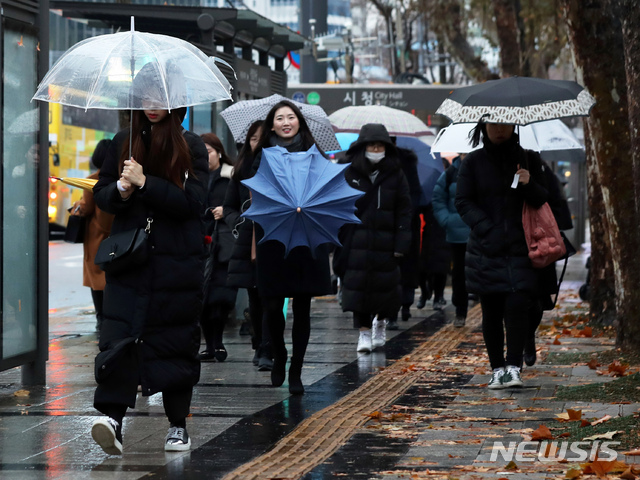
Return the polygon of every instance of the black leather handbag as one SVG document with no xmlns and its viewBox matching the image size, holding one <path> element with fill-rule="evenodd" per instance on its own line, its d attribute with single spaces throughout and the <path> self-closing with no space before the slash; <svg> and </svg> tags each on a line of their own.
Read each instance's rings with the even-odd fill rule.
<svg viewBox="0 0 640 480">
<path fill-rule="evenodd" d="M 110 274 L 117 274 L 134 268 L 144 264 L 148 261 L 149 253 L 149 236 L 153 219 L 149 216 L 146 228 L 141 228 L 129 230 L 112 235 L 101 242 L 94 261 L 101 269 Z"/>
</svg>

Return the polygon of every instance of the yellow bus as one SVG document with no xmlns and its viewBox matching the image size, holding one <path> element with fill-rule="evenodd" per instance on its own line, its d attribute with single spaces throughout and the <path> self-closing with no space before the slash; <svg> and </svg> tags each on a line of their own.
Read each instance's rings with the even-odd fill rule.
<svg viewBox="0 0 640 480">
<path fill-rule="evenodd" d="M 118 110 L 85 110 L 54 103 L 49 103 L 49 177 L 73 177 L 86 178 L 94 170 L 90 163 L 91 156 L 98 142 L 104 138 L 112 138 L 118 130 Z M 48 212 L 50 231 L 62 231 L 67 224 L 68 216 L 68 210 L 82 195 L 82 190 L 49 178 Z"/>
</svg>

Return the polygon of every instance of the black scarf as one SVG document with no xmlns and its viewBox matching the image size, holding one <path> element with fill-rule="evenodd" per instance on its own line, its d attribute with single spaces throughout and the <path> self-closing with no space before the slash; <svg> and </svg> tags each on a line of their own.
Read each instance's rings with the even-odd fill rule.
<svg viewBox="0 0 640 480">
<path fill-rule="evenodd" d="M 301 151 L 303 150 L 303 144 L 301 135 L 298 132 L 291 140 L 289 143 L 285 143 L 285 140 L 275 134 L 272 134 L 269 139 L 270 146 L 279 146 L 285 148 L 290 152 Z"/>
</svg>

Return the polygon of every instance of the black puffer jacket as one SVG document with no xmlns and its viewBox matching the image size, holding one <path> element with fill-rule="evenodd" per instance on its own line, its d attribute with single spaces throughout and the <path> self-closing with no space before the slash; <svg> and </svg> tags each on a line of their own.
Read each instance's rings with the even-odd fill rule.
<svg viewBox="0 0 640 480">
<path fill-rule="evenodd" d="M 210 253 L 205 274 L 210 276 L 206 279 L 207 289 L 205 299 L 205 304 L 225 304 L 232 308 L 236 300 L 237 288 L 227 287 L 227 273 L 230 259 L 234 248 L 235 240 L 228 225 L 223 219 L 216 221 L 210 209 L 223 205 L 233 169 L 229 164 L 223 164 L 214 171 L 210 172 L 210 183 L 207 198 L 207 203 L 205 216 L 206 228 L 206 233 L 212 237 L 212 242 L 209 247 Z"/>
<path fill-rule="evenodd" d="M 146 264 L 117 275 L 107 274 L 104 296 L 104 317 L 99 346 L 101 353 L 96 360 L 97 369 L 116 345 L 132 341 L 126 355 L 139 361 L 139 369 L 132 368 L 131 363 L 119 364 L 104 381 L 113 387 L 110 403 L 128 403 L 126 394 L 117 390 L 118 385 L 131 384 L 142 384 L 142 395 L 151 395 L 159 391 L 185 389 L 195 385 L 199 379 L 200 363 L 197 357 L 200 340 L 198 322 L 202 306 L 202 289 L 205 252 L 204 243 L 204 225 L 201 218 L 205 202 L 208 179 L 208 154 L 203 141 L 195 134 L 185 131 L 184 135 L 191 153 L 192 171 L 184 183 L 184 189 L 164 179 L 147 174 L 144 188 L 136 190 L 128 200 L 123 201 L 115 185 L 119 177 L 119 161 L 121 149 L 129 134 L 127 130 L 118 133 L 111 144 L 94 190 L 96 204 L 104 211 L 115 214 L 112 230 L 113 234 L 145 226 L 150 215 L 153 219 L 150 236 L 150 258 Z"/>
<path fill-rule="evenodd" d="M 224 219 L 236 240 L 228 267 L 227 285 L 232 287 L 245 288 L 255 288 L 257 284 L 255 262 L 251 262 L 251 254 L 253 231 L 253 222 L 241 216 L 251 205 L 250 190 L 237 180 L 232 178 L 229 183 L 224 201 L 223 210 Z"/>
<path fill-rule="evenodd" d="M 345 177 L 349 185 L 367 193 L 356 202 L 357 214 L 363 224 L 349 225 L 341 231 L 341 239 L 344 245 L 342 254 L 345 259 L 345 271 L 343 281 L 342 306 L 344 311 L 378 314 L 382 317 L 391 317 L 396 314 L 401 305 L 400 287 L 401 277 L 398 258 L 394 257 L 395 252 L 405 254 L 409 252 L 412 240 L 411 227 L 411 200 L 408 183 L 396 156 L 395 148 L 387 147 L 387 155 L 378 165 L 378 174 L 372 183 L 368 169 L 352 164 L 345 172 Z"/>
<path fill-rule="evenodd" d="M 548 197 L 540 156 L 533 152 L 525 152 L 517 143 L 517 135 L 513 135 L 511 139 L 500 145 L 494 145 L 485 136 L 483 148 L 470 153 L 462 163 L 458 177 L 455 205 L 463 220 L 471 229 L 466 256 L 466 284 L 469 292 L 483 294 L 524 291 L 535 292 L 539 273 L 531 266 L 522 223 L 523 202 L 537 208 L 546 202 Z M 519 165 L 530 171 L 530 181 L 526 186 L 521 183 L 514 189 L 511 185 Z"/>
<path fill-rule="evenodd" d="M 418 159 L 415 153 L 411 149 L 398 148 L 400 165 L 408 183 L 411 200 L 412 209 L 411 226 L 411 244 L 407 253 L 401 258 L 399 262 L 401 270 L 401 283 L 404 287 L 413 288 L 418 287 L 421 225 L 419 207 L 422 190 L 420 183 L 417 166 Z"/>
</svg>

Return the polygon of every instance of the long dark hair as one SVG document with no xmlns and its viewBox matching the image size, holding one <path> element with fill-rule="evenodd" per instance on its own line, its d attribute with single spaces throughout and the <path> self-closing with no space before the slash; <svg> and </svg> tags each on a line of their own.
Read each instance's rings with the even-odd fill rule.
<svg viewBox="0 0 640 480">
<path fill-rule="evenodd" d="M 299 108 L 294 104 L 287 100 L 282 100 L 273 106 L 269 112 L 264 122 L 261 137 L 255 152 L 254 155 L 261 151 L 263 148 L 267 148 L 271 146 L 270 137 L 275 134 L 272 131 L 275 115 L 280 108 L 287 107 L 291 108 L 294 113 L 297 117 L 299 122 L 299 132 L 302 142 L 302 146 L 306 151 L 316 143 L 307 123 Z M 324 155 L 324 151 L 320 153 Z"/>
<path fill-rule="evenodd" d="M 234 164 L 233 160 L 227 154 L 221 141 L 217 135 L 213 133 L 205 133 L 200 136 L 204 143 L 210 146 L 217 151 L 220 157 L 220 162 L 233 166 Z"/>
<path fill-rule="evenodd" d="M 132 117 L 132 143 L 131 154 L 136 161 L 143 166 L 144 172 L 167 180 L 182 188 L 185 172 L 193 173 L 189 147 L 183 135 L 183 129 L 181 124 L 186 113 L 185 107 L 172 110 L 162 121 L 153 125 L 153 130 L 143 110 L 134 110 Z M 121 172 L 129 155 L 129 138 L 127 137 L 122 149 L 119 166 Z"/>
<path fill-rule="evenodd" d="M 263 120 L 257 120 L 251 124 L 248 131 L 243 144 L 238 154 L 236 165 L 232 178 L 237 181 L 239 181 L 248 178 L 254 157 L 254 153 L 251 147 L 250 140 L 253 135 L 263 126 L 264 122 Z"/>
</svg>

